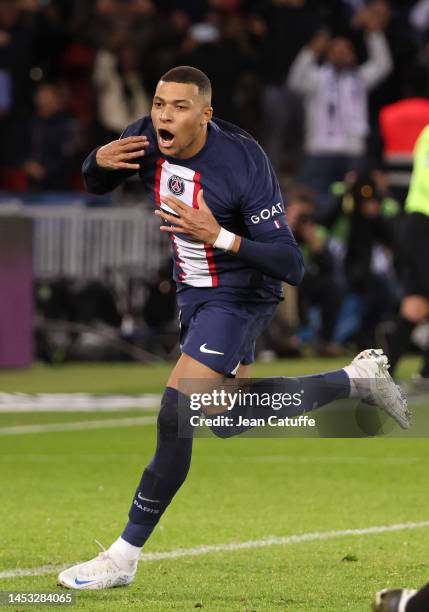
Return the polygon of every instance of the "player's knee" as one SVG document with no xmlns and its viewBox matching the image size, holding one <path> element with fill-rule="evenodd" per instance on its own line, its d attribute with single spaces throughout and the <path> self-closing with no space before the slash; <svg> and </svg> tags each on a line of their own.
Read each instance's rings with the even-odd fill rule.
<svg viewBox="0 0 429 612">
<path fill-rule="evenodd" d="M 190 402 L 189 397 L 172 388 L 167 387 L 162 398 L 157 421 L 159 440 L 170 440 L 179 438 L 185 438 L 189 439 L 193 437 L 193 430 L 190 418 L 191 417 L 189 405 Z"/>
<path fill-rule="evenodd" d="M 158 429 L 162 432 L 178 432 L 178 409 L 179 395 L 177 390 L 169 387 L 167 387 L 162 398 L 157 421 Z"/>
</svg>

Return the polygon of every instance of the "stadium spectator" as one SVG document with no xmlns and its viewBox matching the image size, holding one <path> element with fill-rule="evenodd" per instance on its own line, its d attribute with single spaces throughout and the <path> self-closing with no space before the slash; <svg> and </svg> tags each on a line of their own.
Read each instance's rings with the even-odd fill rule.
<svg viewBox="0 0 429 612">
<path fill-rule="evenodd" d="M 249 60 L 246 54 L 247 49 L 243 49 L 242 38 L 245 34 L 242 21 L 238 18 L 232 17 L 227 21 L 215 19 L 209 20 L 195 24 L 191 27 L 183 46 L 184 50 L 180 58 L 181 63 L 198 68 L 207 74 L 213 84 L 214 95 L 213 104 L 216 115 L 225 120 L 234 122 L 238 120 L 238 113 L 237 92 L 240 76 L 246 68 Z"/>
<path fill-rule="evenodd" d="M 67 85 L 68 90 L 73 92 L 73 96 L 69 96 L 68 101 L 68 107 L 72 115 L 76 117 L 81 124 L 83 141 L 82 143 L 84 150 L 94 142 L 94 135 L 93 114 L 95 106 L 95 93 L 91 77 L 93 68 L 94 51 L 88 43 L 76 41 L 68 45 L 62 58 L 62 77 Z"/>
<path fill-rule="evenodd" d="M 76 156 L 80 142 L 79 125 L 77 121 L 66 109 L 66 92 L 61 85 L 53 83 L 42 83 L 36 91 L 34 100 L 35 108 L 35 116 L 30 120 L 28 128 L 28 147 L 25 152 L 26 158 L 23 162 L 21 168 L 26 177 L 28 190 L 56 190 L 67 189 L 75 168 Z"/>
<path fill-rule="evenodd" d="M 409 15 L 409 20 L 414 29 L 423 37 L 427 31 L 429 27 L 429 0 L 419 0 L 412 8 Z"/>
<path fill-rule="evenodd" d="M 348 204 L 352 210 L 349 219 L 349 226 L 346 244 L 345 269 L 349 290 L 358 297 L 361 305 L 361 315 L 360 328 L 357 334 L 358 345 L 362 346 L 369 340 L 375 341 L 375 331 L 378 324 L 383 318 L 394 313 L 397 302 L 397 286 L 392 264 L 390 251 L 393 245 L 395 233 L 394 217 L 386 217 L 383 210 L 383 195 L 372 175 L 366 173 L 357 177 L 348 197 Z"/>
<path fill-rule="evenodd" d="M 123 126 L 138 119 L 142 113 L 146 114 L 150 107 L 150 100 L 143 86 L 136 48 L 119 39 L 113 34 L 110 40 L 112 47 L 107 46 L 98 50 L 95 58 L 93 76 L 98 110 L 97 117 L 103 132 L 100 136 L 100 140 L 110 140 L 118 136 L 122 132 Z M 114 42 L 119 42 L 119 48 L 114 48 Z"/>
<path fill-rule="evenodd" d="M 414 63 L 417 52 L 417 46 L 416 35 L 409 23 L 404 9 L 398 1 L 386 0 L 370 0 L 369 7 L 383 29 L 392 58 L 392 69 L 385 79 L 371 90 L 369 100 L 369 119 L 371 129 L 368 140 L 368 155 L 373 163 L 380 157 L 380 149 L 378 125 L 379 113 L 382 107 L 403 97 L 403 83 L 409 79 L 410 71 Z M 357 20 L 353 33 L 358 48 L 362 57 L 365 57 L 365 45 L 359 20 Z"/>
<path fill-rule="evenodd" d="M 351 42 L 343 37 L 330 38 L 326 32 L 321 31 L 313 39 L 299 54 L 292 65 L 288 80 L 289 88 L 304 96 L 306 118 L 304 147 L 306 156 L 301 174 L 302 182 L 313 188 L 320 195 L 318 203 L 322 210 L 329 205 L 329 187 L 334 181 L 341 180 L 348 171 L 358 169 L 362 166 L 369 126 L 368 121 L 368 92 L 390 72 L 392 64 L 390 52 L 378 18 L 368 11 L 364 21 L 369 59 L 361 66 L 356 65 L 357 60 L 355 50 Z M 326 62 L 320 66 L 318 62 L 326 51 Z"/>
<path fill-rule="evenodd" d="M 315 222 L 315 202 L 313 192 L 305 187 L 298 187 L 290 191 L 287 198 L 287 214 L 288 222 L 303 253 L 305 265 L 305 274 L 302 282 L 298 289 L 300 324 L 308 324 L 309 310 L 312 306 L 320 308 L 321 323 L 315 348 L 320 356 L 337 356 L 342 354 L 342 350 L 333 340 L 334 330 L 342 300 L 342 291 L 336 277 L 334 256 L 329 247 L 329 241 L 326 229 Z"/>
<path fill-rule="evenodd" d="M 291 143 L 291 131 L 295 132 L 295 139 L 298 124 L 302 123 L 298 97 L 284 85 L 292 63 L 304 45 L 308 43 L 321 26 L 322 22 L 319 12 L 305 0 L 281 0 L 269 3 L 262 15 L 263 20 L 261 25 L 264 32 L 259 51 L 259 72 L 263 84 L 262 99 L 262 121 L 261 138 L 271 162 L 276 170 L 280 169 L 285 150 L 285 142 Z"/>
<path fill-rule="evenodd" d="M 48 71 L 55 62 L 55 57 L 59 49 L 53 36 L 52 29 L 45 15 L 36 7 L 12 0 L 0 0 L 0 66 L 7 74 L 11 81 L 12 107 L 15 115 L 28 111 L 31 107 L 33 84 L 31 79 L 35 77 L 34 69 Z M 45 42 L 53 44 L 51 49 L 46 49 Z M 42 29 L 44 29 L 45 41 L 42 39 Z M 61 30 L 60 23 L 57 30 Z"/>
</svg>

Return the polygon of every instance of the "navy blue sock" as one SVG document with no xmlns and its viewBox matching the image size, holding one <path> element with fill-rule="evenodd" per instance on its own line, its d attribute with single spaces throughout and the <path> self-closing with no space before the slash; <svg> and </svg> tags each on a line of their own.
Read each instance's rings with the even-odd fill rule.
<svg viewBox="0 0 429 612">
<path fill-rule="evenodd" d="M 279 411 L 281 417 L 293 417 L 306 412 L 322 407 L 339 399 L 344 399 L 350 397 L 350 380 L 345 370 L 341 369 L 324 373 L 293 378 L 286 377 L 271 379 L 277 384 L 281 383 L 285 392 L 292 393 L 290 392 L 300 393 L 301 402 L 300 406 L 296 405 L 286 406 Z"/>
<path fill-rule="evenodd" d="M 157 424 L 157 446 L 153 459 L 144 471 L 140 482 L 137 488 L 129 513 L 129 520 L 122 534 L 122 538 L 135 546 L 143 546 L 159 521 L 163 513 L 186 478 L 190 466 L 192 450 L 192 437 L 178 437 L 178 414 L 179 398 L 182 403 L 190 400 L 174 389 L 167 386 L 162 399 Z"/>
<path fill-rule="evenodd" d="M 270 416 L 276 416 L 282 418 L 292 418 L 331 403 L 339 399 L 344 399 L 350 397 L 350 380 L 344 369 L 319 374 L 300 377 L 276 377 L 244 381 L 242 389 L 243 393 L 258 394 L 289 394 L 293 400 L 294 396 L 300 399 L 296 401 L 291 401 L 289 405 L 283 405 L 276 410 L 270 406 L 265 406 L 258 402 L 253 402 L 249 405 L 238 405 L 226 414 L 237 421 L 239 416 L 249 418 L 261 418 L 267 421 Z M 251 426 L 240 425 L 232 427 L 222 426 L 211 427 L 214 434 L 220 437 L 230 437 L 247 431 Z"/>
</svg>

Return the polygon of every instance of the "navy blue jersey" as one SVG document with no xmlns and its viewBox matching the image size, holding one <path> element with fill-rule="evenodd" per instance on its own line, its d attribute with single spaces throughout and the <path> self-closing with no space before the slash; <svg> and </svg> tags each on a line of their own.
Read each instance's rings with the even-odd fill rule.
<svg viewBox="0 0 429 612">
<path fill-rule="evenodd" d="M 286 242 L 297 248 L 296 243 L 287 224 L 279 185 L 267 156 L 257 142 L 249 135 L 235 126 L 215 119 L 209 123 L 206 145 L 194 157 L 186 159 L 175 159 L 161 154 L 158 147 L 155 131 L 150 117 L 144 117 L 126 128 L 121 137 L 144 135 L 150 140 L 144 156 L 138 161 L 142 164 L 138 174 L 154 205 L 174 213 L 162 200 L 162 196 L 173 195 L 191 207 L 197 207 L 197 193 L 203 188 L 206 202 L 219 224 L 231 232 L 253 241 L 268 242 Z M 182 234 L 171 234 L 174 259 L 174 277 L 179 292 L 187 288 L 218 288 L 217 294 L 279 299 L 281 295 L 281 282 L 254 268 L 238 256 L 228 253 Z M 83 170 L 88 190 L 98 193 L 109 191 L 118 185 L 127 177 L 133 175 L 133 171 L 106 171 L 96 165 L 95 150 L 85 161 Z"/>
</svg>

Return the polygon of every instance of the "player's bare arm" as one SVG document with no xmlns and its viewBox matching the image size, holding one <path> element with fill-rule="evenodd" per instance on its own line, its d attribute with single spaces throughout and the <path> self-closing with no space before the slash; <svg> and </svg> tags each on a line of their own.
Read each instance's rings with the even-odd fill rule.
<svg viewBox="0 0 429 612">
<path fill-rule="evenodd" d="M 145 155 L 145 150 L 149 144 L 147 136 L 131 136 L 121 139 L 115 140 L 99 148 L 96 154 L 96 160 L 99 167 L 108 170 L 138 170 L 141 166 L 135 160 Z"/>
</svg>

